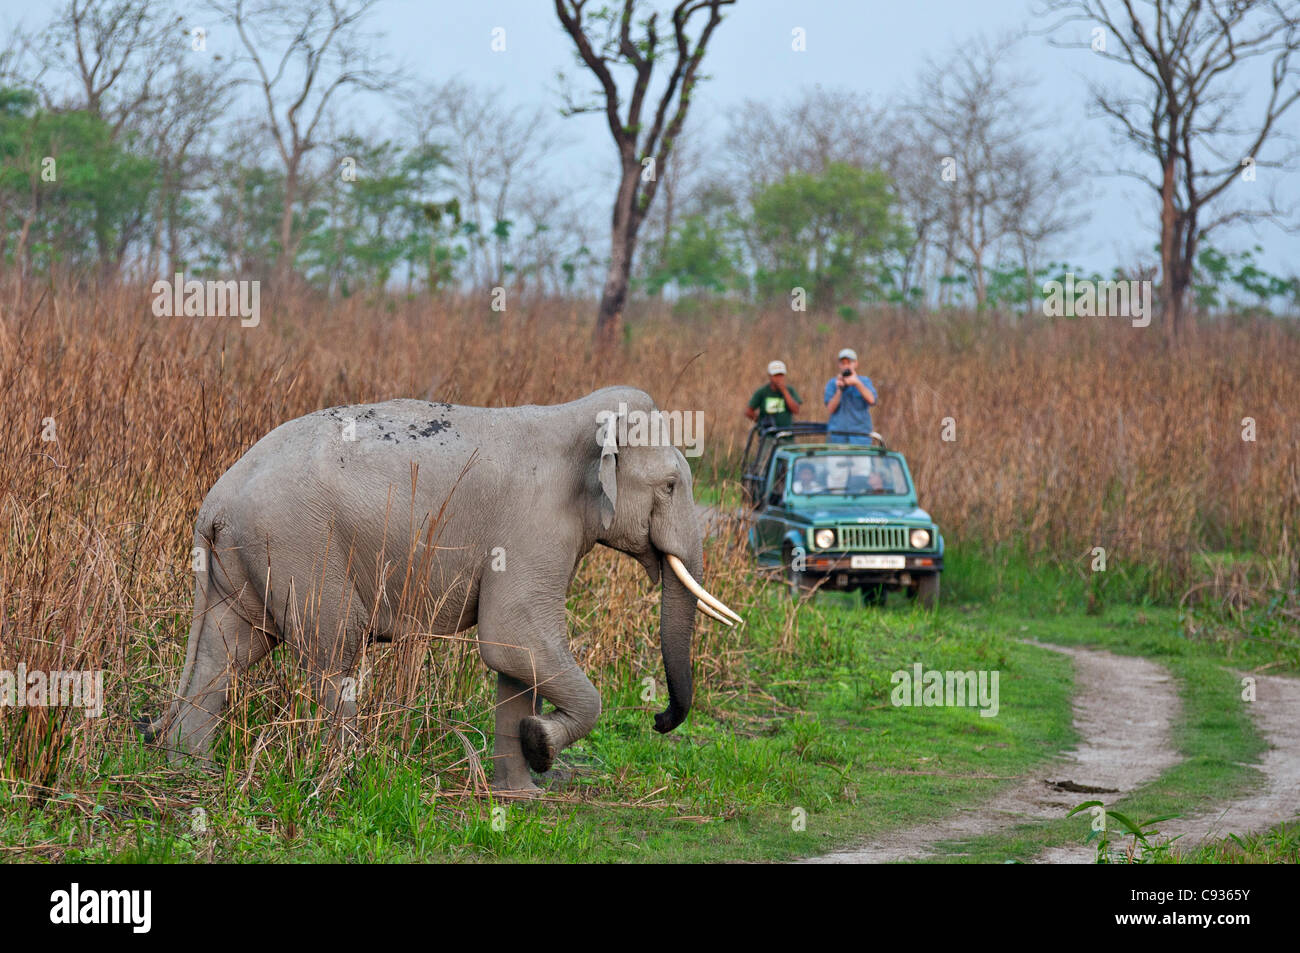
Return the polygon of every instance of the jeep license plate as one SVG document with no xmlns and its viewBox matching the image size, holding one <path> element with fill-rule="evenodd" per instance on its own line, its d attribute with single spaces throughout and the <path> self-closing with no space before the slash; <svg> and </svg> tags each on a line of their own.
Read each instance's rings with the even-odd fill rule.
<svg viewBox="0 0 1300 953">
<path fill-rule="evenodd" d="M 900 555 L 853 555 L 850 560 L 851 569 L 901 569 L 905 567 L 905 557 Z"/>
</svg>

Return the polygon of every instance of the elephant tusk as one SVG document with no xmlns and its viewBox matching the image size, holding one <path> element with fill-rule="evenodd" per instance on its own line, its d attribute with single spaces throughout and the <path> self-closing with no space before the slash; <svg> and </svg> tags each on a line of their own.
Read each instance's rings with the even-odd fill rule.
<svg viewBox="0 0 1300 953">
<path fill-rule="evenodd" d="M 681 583 L 701 601 L 710 607 L 738 623 L 743 624 L 743 619 L 714 596 L 706 591 L 691 575 L 679 558 L 671 554 L 665 554 L 666 560 L 668 564 Z"/>
<path fill-rule="evenodd" d="M 707 604 L 701 600 L 697 600 L 697 610 L 709 617 L 724 624 L 730 628 L 733 624 L 731 621 L 712 608 Z"/>
</svg>

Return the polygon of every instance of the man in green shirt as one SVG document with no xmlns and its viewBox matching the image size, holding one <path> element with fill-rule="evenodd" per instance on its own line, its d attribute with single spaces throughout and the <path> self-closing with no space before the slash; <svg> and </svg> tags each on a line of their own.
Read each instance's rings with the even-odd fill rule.
<svg viewBox="0 0 1300 953">
<path fill-rule="evenodd" d="M 745 412 L 747 417 L 758 424 L 760 428 L 789 426 L 793 421 L 793 416 L 799 413 L 801 406 L 801 399 L 795 389 L 786 385 L 786 368 L 783 362 L 777 360 L 771 362 L 768 366 L 769 381 L 752 394 Z"/>
</svg>

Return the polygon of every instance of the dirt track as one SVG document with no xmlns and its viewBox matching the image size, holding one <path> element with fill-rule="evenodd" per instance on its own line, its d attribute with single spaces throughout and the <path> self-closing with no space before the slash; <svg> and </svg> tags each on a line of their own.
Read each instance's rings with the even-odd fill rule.
<svg viewBox="0 0 1300 953">
<path fill-rule="evenodd" d="M 1176 845 L 1179 850 L 1195 848 L 1205 841 L 1264 829 L 1295 817 L 1300 806 L 1300 680 L 1275 676 L 1255 675 L 1257 696 L 1251 707 L 1257 724 L 1270 746 L 1259 766 L 1265 777 L 1265 784 L 1249 796 L 1229 802 L 1213 810 L 1170 820 L 1159 825 L 1160 840 L 1179 837 Z M 1095 854 L 1089 847 L 1071 847 L 1048 848 L 1034 861 L 1045 863 L 1092 863 Z"/>
<path fill-rule="evenodd" d="M 1180 707 L 1173 681 L 1162 667 L 1145 659 L 1117 656 L 1106 652 L 1041 645 L 1073 657 L 1076 670 L 1075 726 L 1081 740 L 1076 750 L 1057 763 L 1034 773 L 988 802 L 939 821 L 878 836 L 869 844 L 807 860 L 818 863 L 884 863 L 932 857 L 939 842 L 967 839 L 1004 830 L 1028 821 L 1058 819 L 1079 802 L 1092 797 L 1078 788 L 1102 789 L 1104 800 L 1116 797 L 1159 775 L 1178 761 L 1170 742 L 1170 726 Z"/>
</svg>

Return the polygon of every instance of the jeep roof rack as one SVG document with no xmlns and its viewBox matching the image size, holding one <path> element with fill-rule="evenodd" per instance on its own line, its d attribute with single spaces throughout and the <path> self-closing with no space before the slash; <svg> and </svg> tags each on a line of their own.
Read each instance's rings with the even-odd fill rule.
<svg viewBox="0 0 1300 953">
<path fill-rule="evenodd" d="M 882 435 L 875 430 L 868 432 L 849 430 L 830 430 L 827 423 L 817 422 L 798 422 L 782 427 L 771 426 L 761 429 L 755 428 L 760 440 L 792 440 L 813 435 L 824 436 L 833 433 L 838 435 L 867 437 L 873 441 L 872 446 L 878 444 L 880 449 L 889 450 Z"/>
</svg>

